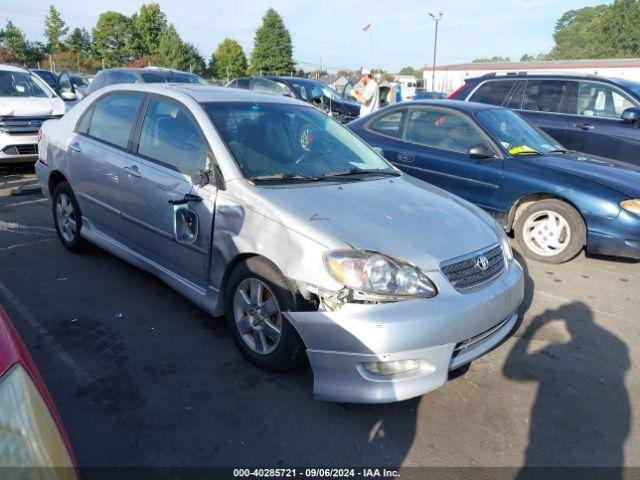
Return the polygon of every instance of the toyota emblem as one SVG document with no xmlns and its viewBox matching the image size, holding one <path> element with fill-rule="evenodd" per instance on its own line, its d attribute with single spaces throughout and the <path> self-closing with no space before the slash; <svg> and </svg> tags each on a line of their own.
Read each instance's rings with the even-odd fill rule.
<svg viewBox="0 0 640 480">
<path fill-rule="evenodd" d="M 483 271 L 487 270 L 489 266 L 489 261 L 486 256 L 482 255 L 481 255 L 476 258 L 475 265 L 478 268 Z"/>
</svg>

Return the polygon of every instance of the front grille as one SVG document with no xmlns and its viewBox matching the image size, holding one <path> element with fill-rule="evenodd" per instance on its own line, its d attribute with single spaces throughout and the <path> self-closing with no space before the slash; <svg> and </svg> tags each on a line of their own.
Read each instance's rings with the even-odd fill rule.
<svg viewBox="0 0 640 480">
<path fill-rule="evenodd" d="M 471 254 L 441 263 L 441 270 L 448 280 L 457 290 L 462 291 L 478 286 L 487 282 L 498 276 L 504 269 L 504 258 L 501 246 L 497 245 Z"/>
<path fill-rule="evenodd" d="M 8 155 L 36 155 L 38 152 L 38 144 L 25 144 L 23 145 L 11 145 L 4 148 L 2 152 Z"/>
<path fill-rule="evenodd" d="M 36 134 L 46 120 L 61 118 L 61 114 L 54 116 L 21 117 L 14 116 L 0 117 L 0 132 L 12 135 L 29 135 Z"/>
</svg>

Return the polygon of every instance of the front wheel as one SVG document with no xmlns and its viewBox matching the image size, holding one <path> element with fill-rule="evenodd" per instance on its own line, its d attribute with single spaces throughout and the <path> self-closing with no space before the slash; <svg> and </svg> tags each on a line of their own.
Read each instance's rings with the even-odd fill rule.
<svg viewBox="0 0 640 480">
<path fill-rule="evenodd" d="M 245 358 L 258 367 L 270 371 L 282 371 L 293 367 L 302 361 L 304 354 L 304 346 L 293 326 L 287 321 L 282 312 L 287 311 L 294 311 L 298 309 L 296 298 L 284 276 L 267 261 L 258 257 L 253 257 L 239 264 L 230 275 L 225 292 L 226 317 L 235 342 Z"/>
<path fill-rule="evenodd" d="M 582 218 L 578 211 L 568 204 L 562 201 L 553 199 L 545 199 L 533 203 L 524 208 L 519 214 L 514 224 L 514 234 L 523 254 L 528 257 L 542 262 L 557 264 L 565 262 L 575 257 L 584 246 L 586 237 L 586 229 Z"/>
</svg>

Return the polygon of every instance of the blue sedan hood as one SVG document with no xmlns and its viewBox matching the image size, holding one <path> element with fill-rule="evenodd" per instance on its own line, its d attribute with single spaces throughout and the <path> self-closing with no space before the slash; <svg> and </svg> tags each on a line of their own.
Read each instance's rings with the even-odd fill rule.
<svg viewBox="0 0 640 480">
<path fill-rule="evenodd" d="M 623 162 L 601 157 L 575 152 L 559 155 L 549 155 L 522 157 L 520 159 L 538 167 L 567 173 L 586 179 L 615 190 L 627 196 L 636 198 L 640 197 L 640 167 Z"/>
</svg>

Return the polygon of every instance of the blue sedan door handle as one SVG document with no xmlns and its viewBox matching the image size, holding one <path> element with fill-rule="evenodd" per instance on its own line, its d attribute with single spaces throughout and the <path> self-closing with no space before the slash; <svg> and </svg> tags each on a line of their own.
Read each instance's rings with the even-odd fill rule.
<svg viewBox="0 0 640 480">
<path fill-rule="evenodd" d="M 577 128 L 584 130 L 593 130 L 594 128 L 594 126 L 590 124 L 586 123 L 583 123 L 579 124 L 575 124 L 574 126 Z"/>
<path fill-rule="evenodd" d="M 76 153 L 81 153 L 81 148 L 78 142 L 74 142 L 69 145 L 69 150 Z"/>
<path fill-rule="evenodd" d="M 397 155 L 397 160 L 403 162 L 412 162 L 415 160 L 415 156 L 413 153 L 403 152 L 399 152 Z"/>
<path fill-rule="evenodd" d="M 141 173 L 139 171 L 137 166 L 133 165 L 130 167 L 126 167 L 124 168 L 124 172 L 128 175 L 135 178 L 139 178 L 141 177 Z"/>
</svg>

